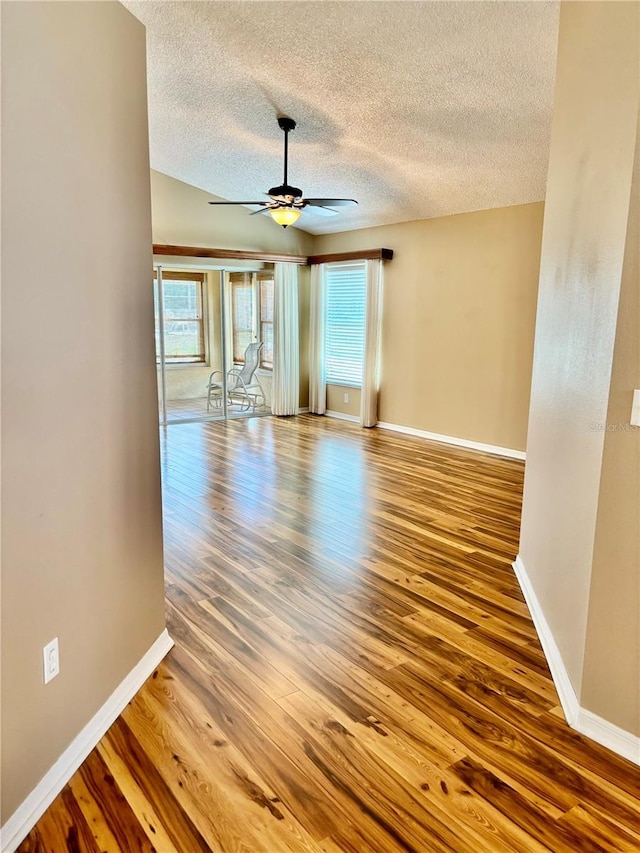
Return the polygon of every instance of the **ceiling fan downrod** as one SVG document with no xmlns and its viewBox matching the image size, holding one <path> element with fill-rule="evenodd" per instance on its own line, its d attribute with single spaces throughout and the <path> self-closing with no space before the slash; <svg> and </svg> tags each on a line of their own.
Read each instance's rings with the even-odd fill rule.
<svg viewBox="0 0 640 853">
<path fill-rule="evenodd" d="M 296 126 L 296 122 L 292 119 L 285 116 L 278 117 L 278 124 L 285 134 L 284 141 L 284 176 L 283 185 L 271 188 L 268 192 L 269 196 L 283 197 L 284 204 L 291 204 L 294 200 L 302 197 L 302 190 L 298 188 L 288 185 L 288 135 Z"/>
</svg>

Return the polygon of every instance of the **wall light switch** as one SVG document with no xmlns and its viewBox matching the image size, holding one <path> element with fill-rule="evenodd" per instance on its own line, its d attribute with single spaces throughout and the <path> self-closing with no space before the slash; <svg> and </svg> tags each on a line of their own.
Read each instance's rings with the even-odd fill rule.
<svg viewBox="0 0 640 853">
<path fill-rule="evenodd" d="M 43 650 L 44 678 L 44 683 L 46 684 L 59 674 L 60 669 L 59 660 L 59 653 L 58 638 L 54 638 L 51 642 L 46 645 Z"/>
<path fill-rule="evenodd" d="M 630 423 L 631 425 L 640 426 L 640 389 L 635 389 L 633 397 L 632 409 Z"/>
<path fill-rule="evenodd" d="M 344 393 L 344 403 L 348 403 L 349 401 L 349 395 L 348 393 Z"/>
</svg>

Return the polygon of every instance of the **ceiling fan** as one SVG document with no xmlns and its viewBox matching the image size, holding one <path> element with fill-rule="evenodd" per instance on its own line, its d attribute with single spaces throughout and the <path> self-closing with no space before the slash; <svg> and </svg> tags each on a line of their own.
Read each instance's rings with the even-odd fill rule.
<svg viewBox="0 0 640 853">
<path fill-rule="evenodd" d="M 288 135 L 296 126 L 296 122 L 288 117 L 278 117 L 278 124 L 285 134 L 284 143 L 284 177 L 283 184 L 269 189 L 268 193 L 269 201 L 210 201 L 211 205 L 260 205 L 261 209 L 253 211 L 250 215 L 268 212 L 278 224 L 285 228 L 297 221 L 303 209 L 307 207 L 313 208 L 316 213 L 323 215 L 335 215 L 338 211 L 332 210 L 333 207 L 344 207 L 357 205 L 357 201 L 351 199 L 303 198 L 302 190 L 287 183 L 288 159 Z"/>
</svg>

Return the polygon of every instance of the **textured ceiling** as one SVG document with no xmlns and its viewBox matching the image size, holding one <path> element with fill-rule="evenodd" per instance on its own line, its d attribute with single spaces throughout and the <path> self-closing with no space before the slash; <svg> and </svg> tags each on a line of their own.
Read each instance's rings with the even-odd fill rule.
<svg viewBox="0 0 640 853">
<path fill-rule="evenodd" d="M 282 133 L 275 122 L 278 114 L 290 115 L 299 125 L 290 137 L 290 181 L 308 196 L 357 198 L 359 207 L 328 218 L 304 212 L 297 225 L 312 233 L 323 233 L 537 201 L 544 197 L 551 119 L 559 4 L 542 0 L 531 2 L 295 2 L 153 2 L 124 2 L 147 27 L 148 48 L 151 158 L 153 168 L 226 199 L 256 199 L 282 179 Z"/>
</svg>

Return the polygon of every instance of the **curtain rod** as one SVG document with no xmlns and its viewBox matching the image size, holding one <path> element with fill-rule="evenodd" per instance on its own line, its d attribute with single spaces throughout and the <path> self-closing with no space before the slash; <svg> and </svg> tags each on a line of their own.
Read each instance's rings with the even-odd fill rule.
<svg viewBox="0 0 640 853">
<path fill-rule="evenodd" d="M 386 248 L 380 248 L 376 249 L 364 250 L 350 252 L 336 253 L 309 256 L 306 264 L 311 265 L 351 260 L 364 260 L 368 259 L 377 260 L 393 260 L 393 250 Z"/>
</svg>

